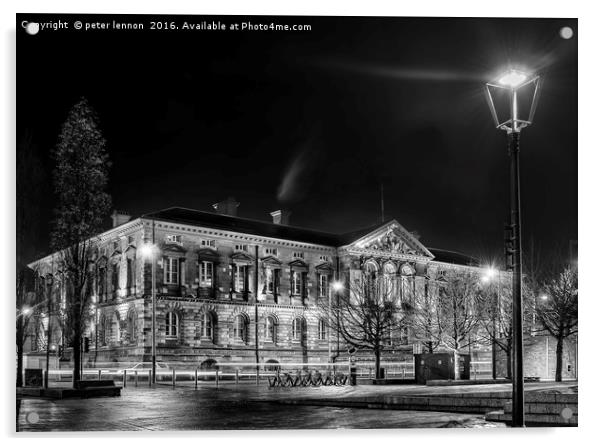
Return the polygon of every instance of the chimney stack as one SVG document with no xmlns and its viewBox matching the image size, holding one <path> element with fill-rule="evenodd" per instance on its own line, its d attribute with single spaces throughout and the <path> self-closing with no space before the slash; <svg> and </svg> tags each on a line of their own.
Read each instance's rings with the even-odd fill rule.
<svg viewBox="0 0 602 446">
<path fill-rule="evenodd" d="M 240 203 L 236 201 L 234 197 L 228 197 L 226 200 L 213 204 L 212 208 L 213 207 L 216 213 L 224 215 L 235 216 L 237 215 L 237 209 Z"/>
<path fill-rule="evenodd" d="M 289 225 L 290 216 L 292 212 L 288 210 L 284 209 L 286 210 L 277 210 L 270 213 L 273 219 L 273 223 L 276 224 L 285 225 Z"/>
<path fill-rule="evenodd" d="M 114 210 L 111 216 L 113 224 L 113 228 L 119 226 L 128 222 L 131 220 L 131 216 L 125 212 Z"/>
</svg>

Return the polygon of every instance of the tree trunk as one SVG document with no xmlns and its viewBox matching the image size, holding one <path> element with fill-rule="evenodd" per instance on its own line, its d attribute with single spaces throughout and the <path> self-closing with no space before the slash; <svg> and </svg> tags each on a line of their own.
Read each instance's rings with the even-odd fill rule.
<svg viewBox="0 0 602 446">
<path fill-rule="evenodd" d="M 563 357 L 563 345 L 564 337 L 560 335 L 557 339 L 556 354 L 556 361 L 555 382 L 562 382 Z"/>
<path fill-rule="evenodd" d="M 427 344 L 427 349 L 429 354 L 432 354 L 433 352 L 433 342 L 431 341 L 430 340 Z"/>
<path fill-rule="evenodd" d="M 507 351 L 506 349 L 507 363 L 507 373 L 506 371 L 507 378 L 511 379 L 512 377 L 512 351 L 510 347 L 508 347 Z"/>
<path fill-rule="evenodd" d="M 80 373 L 80 364 L 81 354 L 80 350 L 81 338 L 81 330 L 78 329 L 74 330 L 74 335 L 72 343 L 73 367 L 73 382 L 75 387 L 81 378 Z"/>
<path fill-rule="evenodd" d="M 375 355 L 375 366 L 376 372 L 375 370 L 375 375 L 377 379 L 381 379 L 384 377 L 382 376 L 381 375 L 380 369 L 381 363 L 381 354 L 380 349 L 376 349 L 374 353 Z"/>
</svg>

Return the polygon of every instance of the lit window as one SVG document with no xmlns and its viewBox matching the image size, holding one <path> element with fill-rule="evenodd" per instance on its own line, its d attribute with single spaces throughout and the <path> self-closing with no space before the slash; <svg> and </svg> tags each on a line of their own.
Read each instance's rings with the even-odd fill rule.
<svg viewBox="0 0 602 446">
<path fill-rule="evenodd" d="M 267 293 L 271 293 L 270 294 L 274 292 L 274 276 L 273 271 L 271 268 L 267 268 L 265 272 L 266 287 Z"/>
<path fill-rule="evenodd" d="M 273 342 L 277 341 L 276 340 L 276 322 L 274 317 L 269 315 L 266 319 L 265 333 L 265 337 L 266 341 Z"/>
<path fill-rule="evenodd" d="M 301 293 L 301 273 L 297 271 L 294 271 L 292 275 L 292 290 L 294 295 L 300 295 Z"/>
<path fill-rule="evenodd" d="M 166 235 L 165 239 L 167 243 L 172 243 L 181 245 L 182 243 L 182 236 L 180 235 L 169 234 L 167 235 Z"/>
<path fill-rule="evenodd" d="M 168 312 L 166 315 L 166 338 L 176 338 L 178 335 L 178 315 L 174 312 Z"/>
<path fill-rule="evenodd" d="M 320 274 L 319 277 L 319 297 L 327 297 L 328 283 L 328 276 L 324 274 Z"/>
<path fill-rule="evenodd" d="M 243 315 L 239 315 L 235 318 L 234 325 L 234 338 L 241 341 L 246 342 L 247 336 L 247 319 Z"/>
<path fill-rule="evenodd" d="M 277 248 L 265 248 L 264 251 L 265 255 L 268 255 L 277 256 Z"/>
<path fill-rule="evenodd" d="M 236 251 L 240 251 L 247 252 L 248 250 L 248 245 L 244 244 L 236 244 L 234 250 Z"/>
<path fill-rule="evenodd" d="M 293 258 L 303 259 L 304 257 L 304 252 L 298 251 L 294 252 L 293 253 Z"/>
<path fill-rule="evenodd" d="M 207 287 L 211 287 L 213 284 L 213 262 L 206 261 L 202 261 L 199 266 L 200 268 L 200 286 Z"/>
<path fill-rule="evenodd" d="M 164 260 L 164 282 L 167 284 L 178 284 L 179 270 L 179 259 L 175 257 L 166 257 Z"/>
<path fill-rule="evenodd" d="M 127 324 L 128 336 L 130 343 L 134 343 L 136 340 L 136 315 L 134 311 L 130 311 L 128 314 L 127 320 Z"/>
<path fill-rule="evenodd" d="M 329 256 L 321 255 L 319 257 L 320 262 L 321 261 L 326 262 L 330 262 L 330 258 Z"/>
<path fill-rule="evenodd" d="M 208 312 L 203 314 L 201 321 L 201 337 L 209 339 L 213 339 L 214 331 L 214 319 L 212 314 Z"/>
<path fill-rule="evenodd" d="M 292 334 L 293 340 L 298 341 L 302 340 L 303 334 L 303 320 L 300 318 L 296 318 L 293 322 L 293 329 Z"/>
<path fill-rule="evenodd" d="M 215 249 L 216 247 L 216 241 L 211 239 L 201 239 L 200 242 L 200 246 L 202 247 L 206 247 Z"/>
<path fill-rule="evenodd" d="M 318 322 L 318 339 L 321 340 L 325 340 L 327 331 L 326 328 L 326 323 L 324 319 L 320 319 Z"/>
<path fill-rule="evenodd" d="M 246 292 L 246 285 L 247 265 L 233 264 L 234 272 L 234 292 Z"/>
</svg>

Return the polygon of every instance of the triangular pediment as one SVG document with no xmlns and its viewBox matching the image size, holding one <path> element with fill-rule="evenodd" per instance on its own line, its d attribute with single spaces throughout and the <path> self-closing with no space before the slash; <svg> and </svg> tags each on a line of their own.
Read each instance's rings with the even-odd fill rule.
<svg viewBox="0 0 602 446">
<path fill-rule="evenodd" d="M 261 259 L 261 260 L 263 264 L 274 265 L 278 266 L 281 265 L 282 262 L 275 257 L 273 256 L 268 256 Z"/>
<path fill-rule="evenodd" d="M 350 243 L 349 247 L 374 251 L 380 251 L 384 253 L 399 254 L 403 254 L 434 258 L 434 256 L 412 233 L 408 231 L 395 220 L 384 224 L 380 227 Z"/>
</svg>

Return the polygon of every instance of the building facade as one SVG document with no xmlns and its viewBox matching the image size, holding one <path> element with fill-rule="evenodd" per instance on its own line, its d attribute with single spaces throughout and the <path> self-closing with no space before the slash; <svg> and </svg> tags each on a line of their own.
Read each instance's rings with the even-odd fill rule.
<svg viewBox="0 0 602 446">
<path fill-rule="evenodd" d="M 273 222 L 246 219 L 235 216 L 236 203 L 231 200 L 217 205 L 214 213 L 172 207 L 131 220 L 127 216 L 114 214 L 114 227 L 98 236 L 94 249 L 95 281 L 93 285 L 93 301 L 87 335 L 91 339 L 90 352 L 85 355 L 86 365 L 116 365 L 150 361 L 152 345 L 152 298 L 153 264 L 156 295 L 156 338 L 157 360 L 187 368 L 210 368 L 218 362 L 261 363 L 322 363 L 347 359 L 347 346 L 329 326 L 320 309 L 339 296 L 335 296 L 334 281 L 350 284 L 366 270 L 396 278 L 398 298 L 409 302 L 452 269 L 466 269 L 478 274 L 484 273 L 470 258 L 453 253 L 426 248 L 415 235 L 393 220 L 347 234 L 330 234 L 289 226 L 285 215 L 279 211 L 272 213 Z M 385 348 L 383 360 L 411 361 L 413 353 L 422 351 L 421 345 L 410 330 L 401 328 L 395 341 Z M 52 290 L 57 305 L 64 305 L 64 293 L 55 255 L 50 255 L 30 265 Z M 58 344 L 64 341 L 59 329 L 54 327 L 51 343 Z M 48 323 L 48 315 L 45 320 L 31 325 L 43 333 Z M 43 346 L 32 338 L 32 351 Z M 479 357 L 478 348 L 473 348 L 473 356 Z M 488 357 L 486 347 L 480 357 Z M 70 357 L 65 345 L 64 356 Z"/>
</svg>

